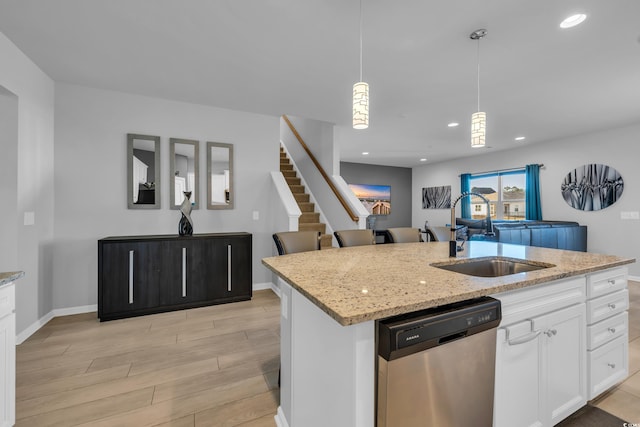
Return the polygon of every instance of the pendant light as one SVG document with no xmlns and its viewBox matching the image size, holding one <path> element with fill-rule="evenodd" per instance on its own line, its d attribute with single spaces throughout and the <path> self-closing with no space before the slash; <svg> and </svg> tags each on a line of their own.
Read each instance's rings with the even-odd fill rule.
<svg viewBox="0 0 640 427">
<path fill-rule="evenodd" d="M 353 89 L 353 129 L 364 129 L 368 128 L 369 122 L 369 87 L 367 83 L 363 81 L 362 76 L 362 0 L 360 0 L 360 21 L 359 25 L 360 39 L 360 81 L 354 84 Z"/>
<path fill-rule="evenodd" d="M 481 111 L 480 110 L 480 41 L 487 33 L 487 29 L 480 29 L 471 33 L 470 38 L 478 41 L 477 54 L 477 112 L 472 114 L 471 123 L 471 148 L 480 148 L 485 147 L 486 133 L 486 113 Z"/>
</svg>

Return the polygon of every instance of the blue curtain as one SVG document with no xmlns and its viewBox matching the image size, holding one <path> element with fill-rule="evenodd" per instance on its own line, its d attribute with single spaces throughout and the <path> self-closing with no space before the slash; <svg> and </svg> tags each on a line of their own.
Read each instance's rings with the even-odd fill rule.
<svg viewBox="0 0 640 427">
<path fill-rule="evenodd" d="M 526 187 L 526 220 L 542 220 L 542 214 L 540 196 L 539 169 L 539 164 L 526 165 L 525 171 Z"/>
<path fill-rule="evenodd" d="M 460 200 L 461 204 L 461 218 L 471 219 L 471 201 L 470 197 L 466 197 Z M 465 173 L 467 174 L 461 174 L 461 194 L 471 191 L 470 186 L 471 174 Z"/>
</svg>

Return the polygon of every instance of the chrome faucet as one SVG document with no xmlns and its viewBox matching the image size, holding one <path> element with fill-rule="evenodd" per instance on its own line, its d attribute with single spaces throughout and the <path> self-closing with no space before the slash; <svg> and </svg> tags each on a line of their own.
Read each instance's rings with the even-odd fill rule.
<svg viewBox="0 0 640 427">
<path fill-rule="evenodd" d="M 485 197 L 480 194 L 473 192 L 464 192 L 453 202 L 451 210 L 451 223 L 449 247 L 449 257 L 456 257 L 458 251 L 461 251 L 464 244 L 464 239 L 461 246 L 457 246 L 456 227 L 456 223 L 455 208 L 457 204 L 463 197 L 476 196 L 480 198 L 485 202 L 487 209 L 485 235 L 492 236 L 496 234 L 493 231 L 493 226 L 491 220 L 490 205 L 490 201 Z"/>
</svg>

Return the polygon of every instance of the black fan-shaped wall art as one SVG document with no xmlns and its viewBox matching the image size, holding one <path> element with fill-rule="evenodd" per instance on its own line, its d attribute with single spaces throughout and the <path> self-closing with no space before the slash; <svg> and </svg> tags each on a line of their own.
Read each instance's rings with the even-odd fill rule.
<svg viewBox="0 0 640 427">
<path fill-rule="evenodd" d="M 588 164 L 577 168 L 566 175 L 561 186 L 562 195 L 565 201 L 572 207 L 579 210 L 590 211 L 600 210 L 612 205 L 621 197 L 624 185 L 622 177 L 618 171 L 612 167 L 601 164 Z"/>
</svg>

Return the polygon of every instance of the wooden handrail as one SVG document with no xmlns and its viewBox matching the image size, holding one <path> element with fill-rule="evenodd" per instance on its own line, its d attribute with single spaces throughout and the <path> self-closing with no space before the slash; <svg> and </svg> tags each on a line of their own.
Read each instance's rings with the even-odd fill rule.
<svg viewBox="0 0 640 427">
<path fill-rule="evenodd" d="M 353 221 L 358 222 L 359 218 L 352 210 L 346 201 L 342 196 L 329 177 L 323 168 L 312 153 L 296 129 L 285 114 L 282 117 L 285 121 L 295 136 L 298 141 L 301 145 L 316 167 L 331 189 L 338 199 L 341 204 L 348 214 Z"/>
</svg>

